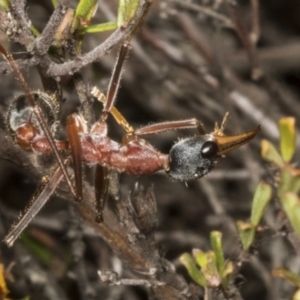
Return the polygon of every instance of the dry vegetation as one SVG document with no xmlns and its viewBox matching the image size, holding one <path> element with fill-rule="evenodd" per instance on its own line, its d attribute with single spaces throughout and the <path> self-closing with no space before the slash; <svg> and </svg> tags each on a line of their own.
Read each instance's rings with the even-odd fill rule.
<svg viewBox="0 0 300 300">
<path fill-rule="evenodd" d="M 117 102 L 117 106 L 135 128 L 158 121 L 185 119 L 195 117 L 202 121 L 208 130 L 212 130 L 215 122 L 220 122 L 227 110 L 232 115 L 226 131 L 231 134 L 253 129 L 260 123 L 262 130 L 258 137 L 247 145 L 229 154 L 216 169 L 206 177 L 190 183 L 172 182 L 164 172 L 138 179 L 124 174 L 112 174 L 110 197 L 105 213 L 105 224 L 94 223 L 93 190 L 91 186 L 92 169 L 85 169 L 85 204 L 75 205 L 66 185 L 61 187 L 27 229 L 23 237 L 11 249 L 1 244 L 1 261 L 10 275 L 7 280 L 12 299 L 20 299 L 28 296 L 32 299 L 127 299 L 203 299 L 203 290 L 191 281 L 178 259 L 181 254 L 194 248 L 210 249 L 209 234 L 213 229 L 222 231 L 226 257 L 235 262 L 236 269 L 230 288 L 230 294 L 215 293 L 210 299 L 290 299 L 295 287 L 271 275 L 275 267 L 284 266 L 300 273 L 300 247 L 297 239 L 291 244 L 280 232 L 281 227 L 275 198 L 267 208 L 263 222 L 264 230 L 256 246 L 248 254 L 241 250 L 235 227 L 235 221 L 249 218 L 254 189 L 261 178 L 273 184 L 276 180 L 276 170 L 268 168 L 260 156 L 260 140 L 265 138 L 277 143 L 278 138 L 277 121 L 282 116 L 293 116 L 300 121 L 299 99 L 300 41 L 300 3 L 296 0 L 257 1 L 203 0 L 154 0 L 145 24 L 132 42 L 133 48 L 127 61 Z M 59 23 L 66 7 L 75 7 L 77 1 L 59 0 L 64 10 L 55 9 L 57 19 L 49 17 L 54 13 L 51 1 L 30 1 L 10 0 L 16 6 L 13 12 L 19 32 L 12 32 L 8 39 L 8 14 L 0 9 L 1 42 L 18 62 L 31 88 L 50 90 L 52 82 L 42 82 L 41 78 L 60 78 L 59 84 L 63 92 L 61 128 L 57 134 L 63 138 L 66 116 L 75 110 L 81 96 L 76 93 L 96 85 L 104 90 L 107 86 L 118 48 L 127 30 L 86 35 L 84 40 L 82 57 L 78 60 L 66 47 L 61 57 L 54 60 L 47 52 L 51 43 L 48 39 Z M 5 131 L 5 115 L 12 98 L 22 91 L 6 63 L 2 61 L 0 65 L 1 78 L 0 141 L 0 234 L 2 240 L 15 219 L 31 198 L 42 176 L 50 172 L 46 161 L 37 167 L 36 155 L 17 149 Z M 167 153 L 174 141 L 183 136 L 194 135 L 194 131 L 164 133 L 146 138 L 161 151 Z M 116 17 L 117 1 L 99 0 L 99 7 L 93 22 L 100 23 Z M 120 141 L 123 131 L 110 119 L 110 137 Z M 41 32 L 47 28 L 39 40 L 35 39 L 25 23 L 29 20 Z M 100 105 L 95 105 L 96 114 L 101 111 Z M 102 283 L 97 273 L 98 269 L 102 271 Z M 62 65 L 60 59 L 72 62 Z"/>
</svg>

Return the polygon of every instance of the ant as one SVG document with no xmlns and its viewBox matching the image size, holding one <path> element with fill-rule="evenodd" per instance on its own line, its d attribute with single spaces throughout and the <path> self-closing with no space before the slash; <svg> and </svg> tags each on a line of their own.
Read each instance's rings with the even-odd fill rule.
<svg viewBox="0 0 300 300">
<path fill-rule="evenodd" d="M 83 197 L 82 184 L 82 164 L 102 166 L 96 177 L 101 178 L 102 186 L 95 184 L 96 214 L 96 222 L 103 222 L 103 211 L 108 189 L 107 169 L 113 169 L 119 172 L 125 172 L 136 176 L 147 175 L 163 170 L 174 180 L 186 181 L 199 178 L 209 173 L 226 153 L 250 141 L 259 132 L 260 128 L 237 135 L 226 136 L 224 132 L 229 116 L 226 112 L 220 127 L 216 124 L 213 132 L 206 133 L 203 124 L 195 118 L 186 120 L 159 123 L 147 126 L 134 130 L 114 105 L 125 60 L 130 49 L 130 43 L 127 39 L 120 48 L 107 91 L 106 97 L 95 87 L 91 90 L 91 94 L 103 103 L 103 110 L 99 120 L 88 130 L 85 120 L 81 114 L 75 113 L 68 117 L 66 127 L 68 140 L 64 141 L 53 139 L 53 133 L 57 124 L 56 117 L 58 110 L 58 105 L 55 97 L 43 92 L 31 92 L 24 78 L 11 55 L 0 45 L 0 51 L 2 55 L 10 64 L 25 93 L 15 99 L 8 112 L 7 125 L 17 144 L 25 150 L 32 150 L 37 154 L 54 153 L 59 165 L 50 178 L 45 177 L 44 187 L 38 196 L 32 201 L 30 206 L 3 241 L 10 247 L 14 242 L 21 233 L 55 191 L 59 183 L 65 178 L 76 201 L 81 202 Z M 196 128 L 200 134 L 193 137 L 185 138 L 175 143 L 168 154 L 164 154 L 155 149 L 152 145 L 140 136 L 155 134 L 171 130 L 185 129 Z M 108 138 L 107 118 L 110 113 L 126 132 L 121 144 Z M 75 187 L 66 169 L 72 159 L 75 181 Z M 68 151 L 71 155 L 63 161 L 60 150 Z M 44 115 L 50 116 L 49 122 Z"/>
</svg>

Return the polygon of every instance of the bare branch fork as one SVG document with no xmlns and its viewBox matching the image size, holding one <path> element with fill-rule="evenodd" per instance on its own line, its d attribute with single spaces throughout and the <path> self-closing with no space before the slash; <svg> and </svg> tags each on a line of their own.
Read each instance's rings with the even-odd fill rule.
<svg viewBox="0 0 300 300">
<path fill-rule="evenodd" d="M 25 46 L 34 57 L 29 64 L 24 60 L 17 61 L 20 69 L 30 66 L 36 66 L 42 64 L 42 69 L 45 76 L 53 76 L 51 77 L 68 75 L 72 74 L 93 62 L 98 60 L 103 56 L 109 52 L 112 47 L 126 39 L 131 35 L 131 33 L 136 31 L 136 27 L 138 20 L 140 20 L 145 11 L 145 6 L 149 5 L 153 1 L 144 1 L 144 4 L 140 5 L 136 15 L 130 23 L 127 28 L 119 28 L 114 32 L 102 43 L 92 50 L 73 60 L 68 61 L 61 64 L 55 63 L 47 53 L 48 50 L 52 42 L 57 29 L 59 26 L 63 18 L 65 13 L 69 7 L 69 0 L 61 0 L 57 6 L 42 34 L 36 40 L 30 31 L 23 32 L 22 34 L 28 37 L 21 40 L 17 37 L 13 36 L 12 39 L 15 40 Z M 5 61 L 0 64 L 0 72 L 4 74 L 12 71 L 8 64 Z M 27 23 L 23 25 L 27 27 Z"/>
</svg>

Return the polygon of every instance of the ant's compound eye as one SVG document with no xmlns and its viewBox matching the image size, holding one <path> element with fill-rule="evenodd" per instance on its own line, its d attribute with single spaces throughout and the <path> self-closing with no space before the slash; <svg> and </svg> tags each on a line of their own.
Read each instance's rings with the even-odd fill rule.
<svg viewBox="0 0 300 300">
<path fill-rule="evenodd" d="M 217 143 L 213 141 L 206 141 L 202 146 L 201 150 L 201 154 L 203 158 L 211 158 L 217 156 L 217 154 L 219 149 Z"/>
</svg>

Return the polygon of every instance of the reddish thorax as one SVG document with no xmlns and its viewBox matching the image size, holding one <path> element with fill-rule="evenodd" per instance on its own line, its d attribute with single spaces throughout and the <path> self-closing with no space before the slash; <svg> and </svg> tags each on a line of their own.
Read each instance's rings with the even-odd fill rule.
<svg viewBox="0 0 300 300">
<path fill-rule="evenodd" d="M 167 171 L 169 167 L 168 155 L 163 154 L 155 149 L 153 146 L 143 139 L 138 138 L 134 135 L 129 135 L 129 139 L 125 139 L 124 143 L 120 144 L 107 137 L 107 125 L 100 122 L 96 122 L 89 133 L 86 127 L 84 119 L 80 115 L 72 114 L 68 119 L 74 130 L 76 130 L 79 137 L 81 150 L 81 162 L 90 165 L 97 164 L 122 172 L 138 176 L 143 175 L 148 175 L 161 170 Z M 31 135 L 29 144 L 34 151 L 39 154 L 48 153 L 53 151 L 47 138 L 37 132 Z M 67 141 L 61 141 L 55 140 L 56 147 L 60 150 L 69 149 L 69 145 Z"/>
<path fill-rule="evenodd" d="M 102 165 L 116 170 L 120 172 L 125 172 L 136 176 L 143 175 L 148 175 L 160 170 L 168 170 L 168 156 L 161 153 L 152 147 L 149 143 L 144 140 L 140 139 L 133 140 L 123 145 L 116 142 L 105 136 L 97 135 L 98 134 L 88 135 L 84 134 L 80 137 L 82 150 L 82 161 L 87 164 L 93 164 L 98 163 Z"/>
</svg>

